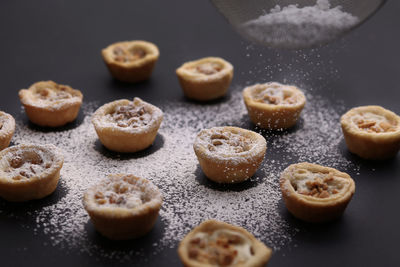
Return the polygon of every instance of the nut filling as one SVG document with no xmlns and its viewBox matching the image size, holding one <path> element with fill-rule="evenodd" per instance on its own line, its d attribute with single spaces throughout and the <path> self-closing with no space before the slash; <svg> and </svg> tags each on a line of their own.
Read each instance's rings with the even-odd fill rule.
<svg viewBox="0 0 400 267">
<path fill-rule="evenodd" d="M 327 173 L 315 172 L 311 172 L 305 169 L 298 169 L 295 174 L 293 180 L 291 180 L 291 184 L 297 193 L 318 198 L 327 198 L 338 193 L 343 190 L 346 182 L 343 178 L 336 177 L 332 172 Z"/>
<path fill-rule="evenodd" d="M 216 73 L 217 73 L 223 69 L 223 67 L 220 63 L 212 62 L 206 62 L 208 63 L 203 63 L 196 66 L 194 69 L 195 72 L 200 73 L 206 75 L 212 75 Z"/>
<path fill-rule="evenodd" d="M 140 186 L 135 180 L 130 179 L 126 176 L 121 179 L 111 182 L 107 183 L 103 183 L 94 194 L 94 200 L 99 206 L 118 207 L 132 209 L 140 206 L 145 203 L 150 201 L 151 197 L 143 191 L 143 190 Z"/>
<path fill-rule="evenodd" d="M 260 84 L 254 88 L 253 95 L 254 101 L 274 105 L 292 105 L 298 102 L 295 94 L 291 91 L 286 89 L 283 85 L 275 83 L 271 83 L 269 84 Z"/>
<path fill-rule="evenodd" d="M 124 48 L 120 46 L 116 46 L 113 50 L 113 57 L 115 61 L 125 63 L 135 61 L 143 58 L 146 56 L 146 52 L 142 49 L 139 48 L 125 49 Z"/>
<path fill-rule="evenodd" d="M 368 112 L 364 113 L 358 114 L 352 117 L 352 121 L 360 130 L 365 131 L 369 133 L 378 133 L 391 132 L 396 131 L 396 125 L 392 124 L 388 119 L 381 115 L 376 114 Z"/>
<path fill-rule="evenodd" d="M 233 154 L 248 151 L 252 148 L 253 143 L 250 139 L 243 136 L 237 133 L 227 131 L 217 130 L 212 133 L 209 137 L 208 151 L 215 152 L 219 154 Z"/>
<path fill-rule="evenodd" d="M 133 102 L 128 105 L 119 106 L 115 108 L 115 110 L 111 113 L 106 115 L 108 120 L 117 124 L 117 126 L 124 128 L 129 127 L 136 128 L 148 125 L 152 119 L 150 112 L 145 106 L 141 105 L 136 105 Z"/>
<path fill-rule="evenodd" d="M 200 232 L 195 235 L 189 242 L 188 254 L 189 258 L 197 261 L 201 263 L 220 266 L 230 266 L 240 264 L 245 264 L 254 254 L 254 250 L 249 239 L 242 234 L 229 230 L 221 229 L 210 233 Z"/>
<path fill-rule="evenodd" d="M 56 84 L 54 87 L 40 88 L 36 88 L 33 95 L 37 99 L 43 100 L 51 102 L 61 100 L 72 98 L 73 96 L 70 92 L 66 91 L 69 90 L 64 86 Z"/>
<path fill-rule="evenodd" d="M 46 159 L 46 156 L 42 154 L 38 152 L 29 150 L 13 154 L 8 161 L 9 166 L 4 170 L 13 180 L 17 180 L 28 179 L 35 176 L 39 176 L 43 172 L 51 167 L 50 159 Z"/>
</svg>

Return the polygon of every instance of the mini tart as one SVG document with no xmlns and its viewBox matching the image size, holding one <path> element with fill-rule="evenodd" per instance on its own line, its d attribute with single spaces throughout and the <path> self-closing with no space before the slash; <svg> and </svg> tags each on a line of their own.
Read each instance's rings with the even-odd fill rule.
<svg viewBox="0 0 400 267">
<path fill-rule="evenodd" d="M 309 163 L 293 164 L 286 168 L 281 175 L 280 180 L 280 186 L 283 198 L 287 208 L 292 215 L 299 219 L 309 222 L 323 222 L 332 220 L 341 216 L 352 197 L 355 191 L 355 184 L 352 178 L 347 174 L 331 168 Z"/>
<path fill-rule="evenodd" d="M 177 75 L 181 86 L 186 97 L 196 100 L 205 101 L 216 99 L 225 95 L 233 77 L 233 66 L 228 62 L 221 58 L 215 57 L 207 57 L 201 59 L 185 63 L 175 71 Z"/>
<path fill-rule="evenodd" d="M 151 75 L 153 69 L 159 57 L 159 51 L 156 45 L 152 43 L 144 41 L 127 41 L 123 42 L 118 42 L 110 45 L 106 48 L 102 50 L 103 59 L 111 74 L 115 78 L 121 81 L 134 83 L 148 79 Z"/>
<path fill-rule="evenodd" d="M 365 159 L 377 160 L 395 157 L 400 148 L 400 117 L 392 112 L 379 106 L 362 106 L 351 109 L 341 117 L 341 124 L 344 137 L 349 151 Z"/>
<path fill-rule="evenodd" d="M 271 257 L 272 250 L 254 237 L 251 233 L 240 227 L 232 225 L 227 223 L 214 220 L 207 220 L 196 227 L 181 241 L 178 250 L 179 256 L 184 265 L 188 267 L 227 266 L 258 267 L 265 266 Z"/>
<path fill-rule="evenodd" d="M 275 82 L 270 82 L 263 84 L 257 84 L 247 87 L 243 91 L 243 98 L 250 118 L 253 123 L 262 128 L 274 130 L 290 128 L 295 125 L 306 102 L 306 99 L 303 93 L 295 86 L 285 85 Z"/>
<path fill-rule="evenodd" d="M 263 160 L 266 152 L 266 141 L 264 137 L 259 134 L 252 131 L 236 127 L 224 126 L 226 127 L 215 127 L 200 131 L 195 140 L 193 147 L 202 169 L 206 176 L 210 179 L 218 183 L 234 183 L 241 182 L 253 176 L 259 167 Z"/>
<path fill-rule="evenodd" d="M 77 116 L 82 103 L 83 95 L 79 90 L 72 89 L 70 86 L 58 84 L 52 81 L 42 81 L 34 84 L 28 89 L 21 89 L 19 92 L 19 98 L 25 109 L 25 111 L 30 121 L 38 125 L 48 127 L 59 127 L 75 120 Z"/>
<path fill-rule="evenodd" d="M 51 194 L 56 189 L 60 175 L 60 171 L 63 165 L 64 160 L 62 155 L 54 145 L 16 145 L 0 151 L 0 196 L 9 201 L 25 201 L 42 198 Z"/>
<path fill-rule="evenodd" d="M 97 231 L 109 239 L 120 240 L 136 238 L 144 235 L 152 229 L 156 221 L 162 202 L 162 197 L 160 192 L 156 186 L 147 179 L 141 178 L 128 174 L 111 174 L 99 184 L 94 186 L 86 191 L 83 198 L 83 204 L 91 219 Z"/>
<path fill-rule="evenodd" d="M 117 152 L 128 153 L 140 151 L 148 147 L 154 142 L 159 128 L 163 119 L 163 113 L 159 108 L 144 101 L 136 97 L 131 101 L 125 99 L 113 101 L 102 106 L 94 113 L 92 121 L 101 143 L 107 148 Z"/>
<path fill-rule="evenodd" d="M 7 147 L 9 146 L 11 140 L 15 130 L 15 121 L 13 117 L 10 114 L 0 111 L 0 150 L 2 150 Z"/>
</svg>

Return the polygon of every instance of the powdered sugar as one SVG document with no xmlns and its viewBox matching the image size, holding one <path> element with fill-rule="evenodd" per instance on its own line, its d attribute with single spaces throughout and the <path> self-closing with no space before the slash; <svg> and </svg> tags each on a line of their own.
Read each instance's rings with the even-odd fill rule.
<svg viewBox="0 0 400 267">
<path fill-rule="evenodd" d="M 64 151 L 65 162 L 61 172 L 61 183 L 58 188 L 67 188 L 64 196 L 56 202 L 31 213 L 37 223 L 34 232 L 42 232 L 50 237 L 51 245 L 67 249 L 79 248 L 81 252 L 101 258 L 111 258 L 119 260 L 129 260 L 135 257 L 135 262 L 148 260 L 147 255 L 154 253 L 161 253 L 165 248 L 175 247 L 185 234 L 205 219 L 212 218 L 242 226 L 268 245 L 276 250 L 288 244 L 297 229 L 291 229 L 283 217 L 280 207 L 281 195 L 278 182 L 280 173 L 290 164 L 300 161 L 308 161 L 337 168 L 342 171 L 357 167 L 344 158 L 338 149 L 338 145 L 342 138 L 339 121 L 341 111 L 336 103 L 331 103 L 317 96 L 307 95 L 308 102 L 302 114 L 302 119 L 294 129 L 286 132 L 276 132 L 260 131 L 267 138 L 268 148 L 265 160 L 254 177 L 239 185 L 227 186 L 218 185 L 206 179 L 199 166 L 192 146 L 198 132 L 205 128 L 228 125 L 237 126 L 258 131 L 251 125 L 242 99 L 241 88 L 233 88 L 230 98 L 218 104 L 208 105 L 175 102 L 158 105 L 164 110 L 165 118 L 154 146 L 139 155 L 119 155 L 106 151 L 99 143 L 94 129 L 90 121 L 92 113 L 98 105 L 93 103 L 85 103 L 84 110 L 86 116 L 82 123 L 74 129 L 55 132 L 41 132 L 30 129 L 19 120 L 14 140 L 16 144 L 29 142 L 38 144 L 53 143 Z M 152 250 L 110 250 L 92 238 L 87 229 L 89 218 L 82 205 L 83 191 L 97 183 L 109 173 L 130 173 L 150 180 L 162 190 L 164 200 L 160 213 L 163 228 L 161 237 L 155 241 Z"/>
<path fill-rule="evenodd" d="M 276 47 L 299 48 L 313 46 L 331 41 L 357 24 L 359 19 L 351 14 L 343 11 L 341 6 L 331 7 L 329 0 L 317 0 L 314 6 L 299 7 L 298 5 L 290 5 L 282 8 L 278 5 L 270 10 L 270 12 L 255 19 L 247 22 L 242 25 L 241 30 L 249 37 L 257 42 Z"/>
</svg>

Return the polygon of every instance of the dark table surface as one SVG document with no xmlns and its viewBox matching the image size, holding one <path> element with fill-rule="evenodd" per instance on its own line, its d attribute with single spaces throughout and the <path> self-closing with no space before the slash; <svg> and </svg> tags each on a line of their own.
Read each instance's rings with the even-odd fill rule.
<svg viewBox="0 0 400 267">
<path fill-rule="evenodd" d="M 152 100 L 155 105 L 165 101 L 185 101 L 173 70 L 186 61 L 210 55 L 223 57 L 235 66 L 234 85 L 243 86 L 256 82 L 273 80 L 299 83 L 313 89 L 314 93 L 330 99 L 342 99 L 346 108 L 360 105 L 373 104 L 381 105 L 400 115 L 400 99 L 399 86 L 400 66 L 399 1 L 389 1 L 377 14 L 356 30 L 343 39 L 318 49 L 298 51 L 282 51 L 253 46 L 240 38 L 208 1 L 159 0 L 133 1 L 124 0 L 116 1 L 97 0 L 87 1 L 42 0 L 38 1 L 7 0 L 0 2 L 0 67 L 1 79 L 0 109 L 15 115 L 21 114 L 17 91 L 37 81 L 49 79 L 81 88 L 85 96 L 85 102 L 98 101 L 102 103 L 121 98 L 137 96 Z M 274 253 L 269 266 L 399 266 L 400 217 L 399 213 L 400 193 L 400 156 L 392 160 L 378 163 L 366 162 L 354 157 L 361 167 L 357 193 L 351 204 L 351 212 L 358 217 L 357 223 L 347 219 L 325 226 L 316 226 L 295 222 L 299 232 L 293 237 L 293 241 Z M 55 246 L 46 246 L 49 237 L 41 233 L 33 234 L 31 228 L 16 222 L 5 213 L 0 213 L 0 244 L 1 266 L 40 266 L 127 265 L 169 266 L 180 265 L 175 248 L 166 248 L 156 256 L 149 254 L 145 263 L 134 260 L 120 263 L 79 252 L 79 247 L 65 249 Z M 142 39 L 157 43 L 161 52 L 161 56 L 150 81 L 135 85 L 122 84 L 111 79 L 98 52 L 109 44 L 116 41 Z M 103 249 L 113 249 L 102 240 Z M 263 71 L 268 63 L 269 69 Z"/>
</svg>

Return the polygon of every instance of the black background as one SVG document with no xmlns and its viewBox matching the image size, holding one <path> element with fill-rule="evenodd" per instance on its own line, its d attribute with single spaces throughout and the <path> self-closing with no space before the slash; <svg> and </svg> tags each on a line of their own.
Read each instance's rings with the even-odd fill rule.
<svg viewBox="0 0 400 267">
<path fill-rule="evenodd" d="M 240 38 L 208 1 L 181 0 L 111 1 L 102 0 L 80 1 L 55 0 L 39 1 L 1 0 L 0 5 L 0 76 L 0 109 L 16 116 L 20 114 L 20 105 L 17 92 L 37 81 L 50 79 L 82 90 L 85 102 L 98 101 L 102 103 L 121 98 L 141 97 L 155 104 L 170 100 L 188 101 L 183 97 L 174 72 L 183 62 L 206 56 L 220 56 L 231 62 L 235 68 L 234 87 L 243 87 L 250 83 L 273 80 L 299 84 L 305 89 L 328 98 L 343 100 L 346 107 L 370 104 L 378 104 L 400 114 L 400 52 L 400 30 L 400 1 L 391 0 L 373 17 L 343 39 L 318 49 L 298 51 L 281 51 L 253 46 Z M 346 212 L 353 215 L 332 223 L 318 226 L 304 224 L 285 214 L 290 224 L 300 229 L 292 242 L 274 254 L 269 266 L 398 266 L 400 259 L 399 250 L 400 157 L 384 162 L 365 162 L 351 155 L 343 148 L 343 154 L 361 165 L 360 175 L 356 178 L 357 192 Z M 65 250 L 46 245 L 48 237 L 40 233 L 34 235 L 27 225 L 36 223 L 25 214 L 30 210 L 55 201 L 64 193 L 60 188 L 51 197 L 33 203 L 0 205 L 5 209 L 0 215 L 0 266 L 53 266 L 114 265 L 118 263 L 100 257 L 79 252 L 79 248 Z M 100 50 L 113 42 L 134 39 L 148 40 L 158 45 L 161 55 L 151 79 L 143 83 L 131 85 L 118 82 L 110 77 L 101 59 Z M 166 249 L 157 256 L 150 255 L 144 260 L 123 263 L 127 265 L 169 266 L 180 265 L 175 249 Z M 159 222 L 150 237 L 129 243 L 117 244 L 104 240 L 91 229 L 93 238 L 107 250 L 117 249 L 123 246 L 132 248 L 145 246 L 163 230 Z M 20 222 L 8 214 L 17 214 L 26 221 Z"/>
</svg>

